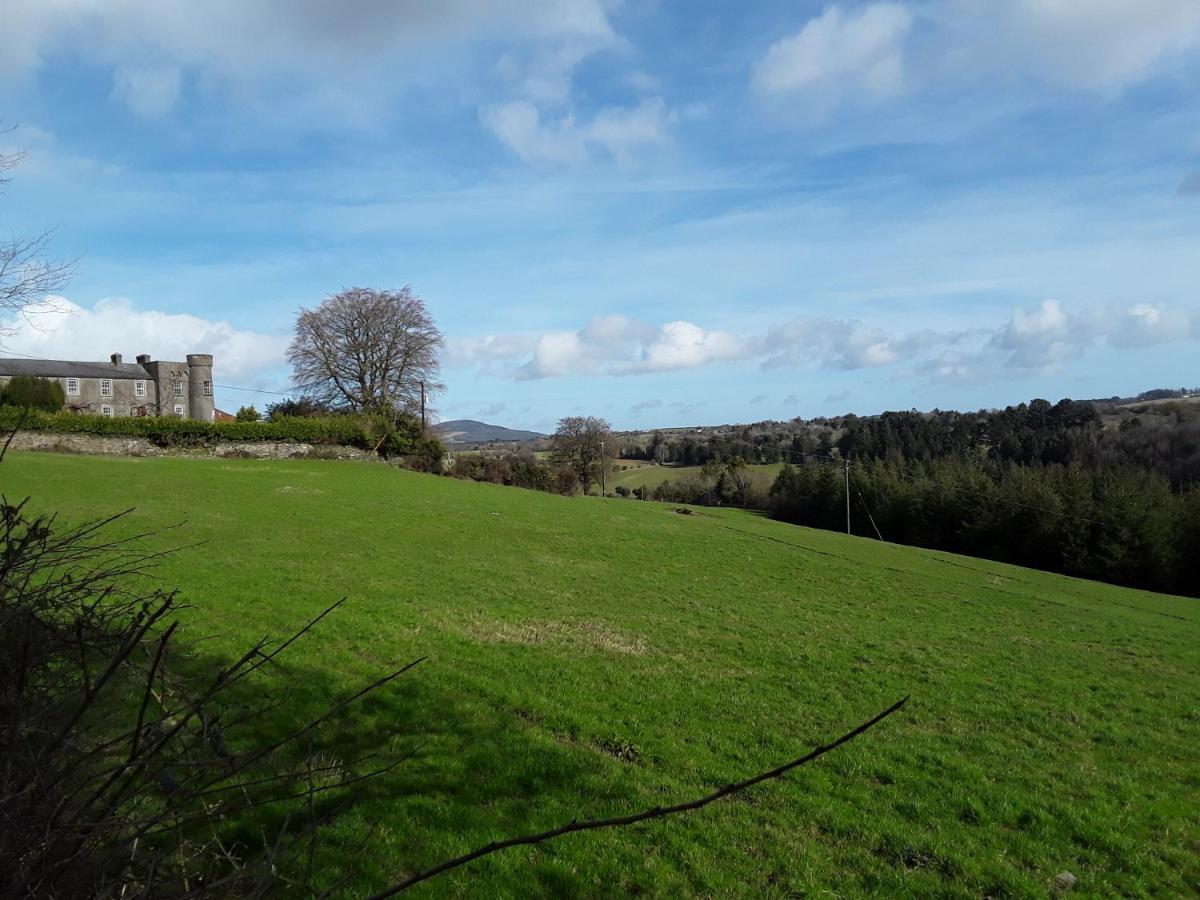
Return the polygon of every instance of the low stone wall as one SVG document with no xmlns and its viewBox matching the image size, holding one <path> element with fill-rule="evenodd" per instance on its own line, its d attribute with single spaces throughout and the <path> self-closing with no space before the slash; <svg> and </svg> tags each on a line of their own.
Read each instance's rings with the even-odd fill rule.
<svg viewBox="0 0 1200 900">
<path fill-rule="evenodd" d="M 101 455 L 113 455 L 139 457 L 180 456 L 275 459 L 304 458 L 370 460 L 379 458 L 375 453 L 357 448 L 337 445 L 319 445 L 291 442 L 221 442 L 209 448 L 160 448 L 144 438 L 39 432 L 18 432 L 11 443 L 11 449 Z"/>
</svg>

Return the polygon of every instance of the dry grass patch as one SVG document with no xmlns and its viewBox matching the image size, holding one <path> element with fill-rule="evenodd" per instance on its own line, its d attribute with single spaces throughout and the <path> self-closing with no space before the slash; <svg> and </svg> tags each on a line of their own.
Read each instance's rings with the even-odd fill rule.
<svg viewBox="0 0 1200 900">
<path fill-rule="evenodd" d="M 527 620 L 519 623 L 475 621 L 466 627 L 466 633 L 484 643 L 503 644 L 538 645 L 603 652 L 623 655 L 646 656 L 649 649 L 645 640 L 639 636 L 624 632 L 605 623 L 594 621 Z"/>
</svg>

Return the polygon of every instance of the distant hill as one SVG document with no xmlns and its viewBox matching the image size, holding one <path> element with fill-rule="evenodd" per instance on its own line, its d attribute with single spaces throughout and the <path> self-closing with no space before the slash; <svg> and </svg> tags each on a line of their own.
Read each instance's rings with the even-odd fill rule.
<svg viewBox="0 0 1200 900">
<path fill-rule="evenodd" d="M 528 441 L 546 437 L 538 432 L 514 429 L 473 420 L 466 419 L 447 421 L 436 425 L 433 429 L 446 444 L 461 444 Z"/>
</svg>

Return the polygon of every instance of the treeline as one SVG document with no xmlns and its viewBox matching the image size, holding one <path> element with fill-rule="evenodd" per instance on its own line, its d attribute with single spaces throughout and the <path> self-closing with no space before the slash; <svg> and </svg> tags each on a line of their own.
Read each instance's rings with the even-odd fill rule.
<svg viewBox="0 0 1200 900">
<path fill-rule="evenodd" d="M 1164 474 L 1176 490 L 1200 481 L 1200 406 L 1183 403 L 1136 407 L 1119 414 L 1119 427 L 1106 427 L 1094 402 L 1064 399 L 1054 403 L 1041 399 L 1003 409 L 963 413 L 937 410 L 926 413 L 912 411 L 888 412 L 872 417 L 847 416 L 781 423 L 775 428 L 745 427 L 731 433 L 708 436 L 668 437 L 656 432 L 645 442 L 625 442 L 621 457 L 687 466 L 740 459 L 750 464 L 767 464 L 833 456 L 850 460 L 929 461 L 950 459 L 1030 466 L 1045 465 L 1126 466 Z"/>
<path fill-rule="evenodd" d="M 846 527 L 846 491 L 843 464 L 849 462 L 852 530 L 857 534 L 1123 584 L 1200 596 L 1200 406 L 1176 400 L 1182 392 L 1160 392 L 1139 405 L 1108 408 L 1104 416 L 1093 402 L 1036 400 L 992 412 L 890 412 L 867 418 L 847 416 L 745 428 L 709 437 L 652 435 L 648 443 L 628 445 L 622 455 L 702 468 L 658 487 L 645 499 L 704 505 L 731 505 L 762 509 L 781 520 L 838 531 Z M 769 490 L 745 477 L 744 463 L 788 462 Z"/>
<path fill-rule="evenodd" d="M 733 434 L 714 435 L 698 438 L 693 436 L 671 439 L 658 432 L 652 435 L 647 443 L 627 442 L 621 447 L 620 458 L 641 460 L 684 466 L 701 466 L 711 462 L 721 463 L 739 459 L 749 464 L 772 464 L 782 462 L 804 453 L 829 453 L 833 448 L 834 429 L 817 424 L 795 433 L 784 431 L 759 431 L 746 427 Z"/>
<path fill-rule="evenodd" d="M 1124 417 L 1117 428 L 1104 428 L 1100 414 L 1092 403 L 1064 400 L 1052 405 L 1046 400 L 1038 400 L 993 412 L 965 413 L 935 411 L 931 413 L 891 412 L 867 419 L 845 418 L 836 446 L 841 456 L 848 459 L 899 460 L 977 459 L 1028 466 L 1045 465 L 1122 466 L 1148 470 L 1165 475 L 1176 489 L 1200 480 L 1200 414 L 1194 406 L 1171 404 Z"/>
<path fill-rule="evenodd" d="M 1022 465 L 1011 463 L 973 463 L 963 460 L 904 462 L 871 460 L 850 465 L 851 528 L 855 534 L 963 554 L 1148 589 L 1200 596 L 1200 490 L 1174 491 L 1164 475 L 1128 466 Z M 816 463 L 784 467 L 771 488 L 765 507 L 779 520 L 840 531 L 846 526 L 845 477 L 841 465 Z"/>
</svg>

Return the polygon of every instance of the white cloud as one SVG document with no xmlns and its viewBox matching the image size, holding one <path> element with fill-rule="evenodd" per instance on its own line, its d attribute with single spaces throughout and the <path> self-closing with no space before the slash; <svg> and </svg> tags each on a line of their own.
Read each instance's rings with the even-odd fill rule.
<svg viewBox="0 0 1200 900">
<path fill-rule="evenodd" d="M 573 69 L 598 50 L 625 46 L 609 22 L 610 0 L 361 0 L 313 0 L 285 5 L 264 0 L 5 0 L 0 28 L 0 77 L 49 70 L 63 60 L 109 67 L 113 81 L 111 97 L 145 118 L 165 115 L 177 104 L 181 84 L 194 85 L 197 98 L 242 108 L 264 129 L 307 132 L 375 129 L 395 115 L 396 101 L 408 87 L 446 86 L 472 105 L 496 93 L 496 85 L 470 85 L 481 56 L 501 44 L 507 51 L 500 67 L 522 98 L 562 105 L 567 102 Z"/>
<path fill-rule="evenodd" d="M 884 366 L 896 362 L 899 357 L 894 338 L 889 337 L 883 330 L 855 321 L 826 318 L 802 318 L 771 327 L 759 344 L 764 357 L 764 366 L 768 368 L 813 365 L 842 369 Z"/>
<path fill-rule="evenodd" d="M 896 333 L 861 321 L 823 317 L 801 318 L 771 326 L 759 334 L 737 334 L 680 320 L 655 325 L 618 315 L 595 318 L 582 328 L 531 335 L 498 335 L 452 342 L 447 366 L 478 369 L 506 378 L 527 379 L 636 375 L 694 369 L 720 363 L 756 364 L 764 368 L 814 368 L 834 370 L 889 368 L 898 377 L 943 381 L 963 381 L 1010 371 L 1054 372 L 1102 342 L 1118 350 L 1200 339 L 1200 312 L 1141 302 L 1127 307 L 1089 306 L 1071 312 L 1051 298 L 1032 309 L 1018 308 L 1000 325 L 963 330 L 920 330 Z M 795 402 L 795 394 L 785 399 L 784 404 Z"/>
<path fill-rule="evenodd" d="M 489 107 L 480 112 L 483 122 L 501 142 L 526 162 L 572 163 L 587 160 L 588 154 L 581 134 L 575 130 L 573 117 L 567 116 L 554 123 L 542 123 L 538 109 L 531 101 L 519 100 Z"/>
<path fill-rule="evenodd" d="M 0 322 L 0 355 L 9 350 L 40 358 L 79 360 L 106 360 L 111 353 L 120 351 L 129 362 L 142 352 L 159 359 L 183 360 L 188 353 L 212 353 L 217 380 L 229 382 L 254 378 L 284 365 L 288 337 L 237 329 L 227 322 L 210 320 L 187 314 L 137 309 L 130 301 L 122 299 L 101 300 L 90 310 L 61 297 L 52 297 L 27 309 L 25 313 Z"/>
<path fill-rule="evenodd" d="M 989 345 L 1005 354 L 1004 362 L 1008 367 L 1050 373 L 1060 371 L 1071 361 L 1102 342 L 1119 349 L 1139 348 L 1181 341 L 1200 339 L 1200 312 L 1171 308 L 1158 304 L 1138 303 L 1128 307 L 1106 306 L 1087 307 L 1075 312 L 1067 312 L 1056 300 L 1048 299 L 1032 310 L 1016 309 L 1007 323 L 997 329 Z"/>
<path fill-rule="evenodd" d="M 874 100 L 900 92 L 904 84 L 904 43 L 913 23 L 913 15 L 905 6 L 894 3 L 876 3 L 856 11 L 844 12 L 840 6 L 830 6 L 820 15 L 810 20 L 796 33 L 773 44 L 754 69 L 754 84 L 766 94 L 806 95 L 822 106 L 847 96 L 859 96 Z"/>
<path fill-rule="evenodd" d="M 1093 341 L 1092 329 L 1075 327 L 1079 324 L 1070 320 L 1057 300 L 1047 299 L 1032 311 L 1019 308 L 1014 311 L 1009 321 L 994 334 L 991 345 L 1007 354 L 1007 362 L 1011 367 L 1049 372 L 1058 371 L 1073 357 Z"/>
<path fill-rule="evenodd" d="M 158 117 L 167 114 L 174 108 L 180 93 L 180 70 L 173 66 L 144 68 L 121 66 L 114 71 L 111 98 L 125 104 L 137 115 L 148 118 Z"/>
<path fill-rule="evenodd" d="M 596 317 L 580 329 L 549 332 L 538 335 L 491 335 L 486 337 L 450 340 L 445 362 L 450 367 L 477 367 L 489 372 L 523 380 L 598 375 L 618 376 L 686 369 L 744 357 L 746 350 L 742 339 L 727 332 L 704 329 L 687 321 L 675 321 L 656 326 L 620 315 Z"/>
<path fill-rule="evenodd" d="M 1108 91 L 1120 89 L 1145 78 L 1184 53 L 1200 50 L 1200 3 L 1191 0 L 945 0 L 946 21 L 961 34 L 973 39 L 976 63 L 1014 74 L 1027 74 L 1072 88 Z"/>
<path fill-rule="evenodd" d="M 636 151 L 644 147 L 666 144 L 669 140 L 668 126 L 676 120 L 661 98 L 650 98 L 633 107 L 610 107 L 602 109 L 589 121 L 579 123 L 572 114 L 544 121 L 538 107 L 528 100 L 517 100 L 487 107 L 480 112 L 482 120 L 501 142 L 524 161 L 532 163 L 580 163 L 591 158 L 593 150 L 602 149 L 619 162 L 628 162 Z"/>
<path fill-rule="evenodd" d="M 753 68 L 752 83 L 766 97 L 800 99 L 817 115 L 844 101 L 887 99 L 918 83 L 927 87 L 968 86 L 980 80 L 1023 83 L 1103 93 L 1117 92 L 1170 69 L 1173 64 L 1200 52 L 1200 3 L 1195 0 L 929 0 L 923 3 L 879 2 L 855 9 L 833 4 L 790 35 L 774 43 Z"/>
<path fill-rule="evenodd" d="M 673 321 L 663 325 L 651 340 L 640 346 L 637 361 L 622 367 L 619 371 L 626 373 L 659 372 L 693 368 L 716 362 L 733 360 L 743 357 L 746 352 L 745 342 L 737 336 L 725 331 L 707 331 L 699 326 L 686 321 Z"/>
<path fill-rule="evenodd" d="M 1105 336 L 1111 345 L 1123 348 L 1144 347 L 1200 337 L 1200 313 L 1166 307 L 1160 304 L 1139 303 L 1112 316 L 1112 326 Z"/>
<path fill-rule="evenodd" d="M 133 59 L 153 58 L 235 77 L 257 72 L 331 70 L 367 64 L 400 50 L 423 50 L 471 40 L 572 38 L 607 39 L 613 35 L 603 0 L 443 0 L 435 4 L 413 1 L 343 3 L 338 0 L 313 0 L 288 6 L 285 14 L 273 0 L 214 0 L 205 4 L 184 0 L 7 0 L 0 37 L 0 66 L 16 72 L 37 66 L 53 50 L 74 48 L 108 63 L 123 64 Z"/>
<path fill-rule="evenodd" d="M 504 361 L 530 354 L 536 345 L 536 338 L 528 335 L 518 334 L 506 334 L 472 338 L 450 336 L 447 340 L 443 361 L 444 365 L 461 367 L 480 366 L 488 370 L 491 361 Z"/>
</svg>

